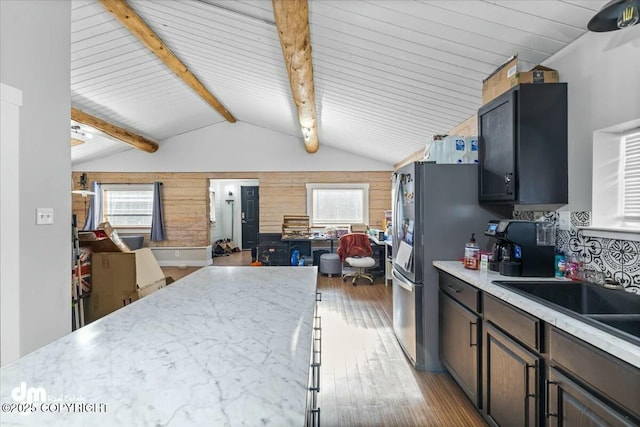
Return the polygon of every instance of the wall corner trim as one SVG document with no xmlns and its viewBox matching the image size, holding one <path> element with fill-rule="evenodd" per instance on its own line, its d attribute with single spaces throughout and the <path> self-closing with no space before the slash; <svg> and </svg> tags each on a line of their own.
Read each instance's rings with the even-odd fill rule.
<svg viewBox="0 0 640 427">
<path fill-rule="evenodd" d="M 10 103 L 17 106 L 22 106 L 22 91 L 12 86 L 0 82 L 0 100 L 6 102 Z"/>
</svg>

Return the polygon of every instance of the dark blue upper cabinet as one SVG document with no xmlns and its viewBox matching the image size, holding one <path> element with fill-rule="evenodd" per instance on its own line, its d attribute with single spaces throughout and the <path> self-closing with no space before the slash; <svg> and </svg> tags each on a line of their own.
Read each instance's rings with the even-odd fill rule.
<svg viewBox="0 0 640 427">
<path fill-rule="evenodd" d="M 566 204 L 568 200 L 567 143 L 567 83 L 547 83 L 545 84 L 521 84 L 481 107 L 478 112 L 479 142 L 479 203 L 497 204 L 550 205 Z"/>
</svg>

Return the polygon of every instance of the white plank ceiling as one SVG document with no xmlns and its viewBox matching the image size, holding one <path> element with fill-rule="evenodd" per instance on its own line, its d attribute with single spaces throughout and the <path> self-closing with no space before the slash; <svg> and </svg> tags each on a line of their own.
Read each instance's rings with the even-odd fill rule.
<svg viewBox="0 0 640 427">
<path fill-rule="evenodd" d="M 310 24 L 319 129 L 320 150 L 325 145 L 393 164 L 422 148 L 430 135 L 444 133 L 472 115 L 481 104 L 481 80 L 512 55 L 517 54 L 525 69 L 540 63 L 585 33 L 588 20 L 605 4 L 606 0 L 415 1 L 411 0 L 310 0 Z M 302 139 L 276 30 L 270 0 L 130 0 L 130 4 L 170 48 L 239 121 L 243 121 Z M 225 120 L 203 101 L 94 0 L 72 0 L 71 87 L 73 106 L 157 141 Z M 71 150 L 73 163 L 132 148 L 100 134 Z"/>
</svg>

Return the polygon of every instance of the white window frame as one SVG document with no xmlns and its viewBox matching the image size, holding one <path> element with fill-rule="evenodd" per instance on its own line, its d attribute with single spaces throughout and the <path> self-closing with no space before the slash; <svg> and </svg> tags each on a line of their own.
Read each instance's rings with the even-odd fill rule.
<svg viewBox="0 0 640 427">
<path fill-rule="evenodd" d="M 636 132 L 631 132 L 624 136 L 621 142 L 623 153 L 623 161 L 621 162 L 622 190 L 623 194 L 622 201 L 622 212 L 625 223 L 640 226 L 640 129 Z"/>
<path fill-rule="evenodd" d="M 306 183 L 307 195 L 307 214 L 310 220 L 310 227 L 326 227 L 328 226 L 337 227 L 349 226 L 351 223 L 357 223 L 353 221 L 331 222 L 323 222 L 314 218 L 314 201 L 313 192 L 316 190 L 346 189 L 353 190 L 362 190 L 362 196 L 363 213 L 362 224 L 369 224 L 369 183 Z"/>
<path fill-rule="evenodd" d="M 112 183 L 110 184 L 103 184 L 101 185 L 102 221 L 99 222 L 107 221 L 106 206 L 105 204 L 107 199 L 105 196 L 105 191 L 151 191 L 153 194 L 153 184 L 142 184 Z M 149 232 L 151 228 L 151 225 L 120 225 L 111 223 L 111 225 L 118 230 L 124 230 L 128 232 Z M 151 211 L 150 216 L 153 215 Z"/>
<path fill-rule="evenodd" d="M 618 128 L 594 132 L 593 151 L 592 211 L 591 226 L 583 228 L 583 232 L 586 236 L 627 240 L 640 241 L 640 217 L 625 215 L 624 209 L 625 203 L 625 144 L 628 137 L 640 132 L 640 119 L 625 125 L 621 125 L 622 131 Z"/>
</svg>

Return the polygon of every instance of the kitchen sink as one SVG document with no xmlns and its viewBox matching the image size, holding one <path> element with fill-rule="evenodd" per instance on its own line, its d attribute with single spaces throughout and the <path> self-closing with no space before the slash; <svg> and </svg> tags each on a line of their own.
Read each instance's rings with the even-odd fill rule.
<svg viewBox="0 0 640 427">
<path fill-rule="evenodd" d="M 605 288 L 586 282 L 559 281 L 555 282 L 535 281 L 518 282 L 514 281 L 497 281 L 493 283 L 531 295 L 580 314 L 640 314 L 640 296 L 622 290 Z"/>
<path fill-rule="evenodd" d="M 587 282 L 563 281 L 494 281 L 493 283 L 499 285 L 544 304 L 636 344 L 640 346 L 640 296 L 623 290 L 606 288 Z"/>
<path fill-rule="evenodd" d="M 588 315 L 589 318 L 605 324 L 616 329 L 640 338 L 640 314 L 629 314 L 627 315 Z"/>
</svg>

